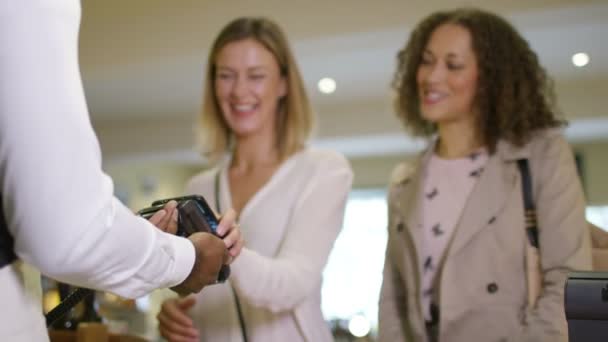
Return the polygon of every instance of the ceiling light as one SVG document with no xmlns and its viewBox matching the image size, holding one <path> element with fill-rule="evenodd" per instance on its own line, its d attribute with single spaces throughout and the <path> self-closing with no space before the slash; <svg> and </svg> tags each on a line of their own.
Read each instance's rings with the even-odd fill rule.
<svg viewBox="0 0 608 342">
<path fill-rule="evenodd" d="M 331 78 L 322 78 L 318 83 L 318 90 L 325 94 L 330 94 L 334 92 L 336 88 L 336 81 Z"/>
<path fill-rule="evenodd" d="M 580 52 L 582 53 L 577 53 L 572 56 L 572 62 L 575 66 L 579 67 L 583 67 L 587 65 L 588 64 L 590 59 L 588 55 L 589 54 L 584 53 Z"/>
</svg>

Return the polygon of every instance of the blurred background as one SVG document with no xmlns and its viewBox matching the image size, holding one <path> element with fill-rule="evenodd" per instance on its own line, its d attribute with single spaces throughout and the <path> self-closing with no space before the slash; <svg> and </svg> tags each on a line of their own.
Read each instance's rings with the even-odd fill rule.
<svg viewBox="0 0 608 342">
<path fill-rule="evenodd" d="M 252 1 L 82 0 L 83 12 L 80 39 L 81 70 L 93 124 L 101 143 L 105 170 L 114 178 L 117 196 L 135 211 L 155 199 L 181 194 L 186 180 L 207 166 L 195 150 L 194 130 L 200 105 L 207 52 L 214 37 L 227 22 L 241 15 L 262 15 L 276 20 L 289 37 L 319 119 L 317 132 L 311 144 L 340 150 L 349 158 L 355 173 L 354 188 L 348 203 L 344 225 L 324 274 L 323 313 L 334 329 L 337 341 L 373 340 L 376 326 L 377 305 L 386 240 L 386 213 L 385 190 L 390 171 L 395 164 L 416 154 L 423 145 L 407 136 L 393 112 L 390 84 L 398 49 L 402 48 L 412 26 L 432 11 L 466 5 L 477 6 L 503 14 L 524 34 L 555 81 L 559 106 L 570 123 L 566 133 L 575 150 L 588 200 L 588 219 L 604 229 L 608 227 L 608 145 L 608 2 L 604 0 L 488 0 L 460 1 L 436 0 L 414 1 L 381 0 L 301 1 L 262 0 Z M 133 302 L 102 296 L 108 305 L 104 312 L 113 329 L 141 335 L 151 340 L 157 340 L 154 313 L 162 296 L 156 294 Z"/>
</svg>

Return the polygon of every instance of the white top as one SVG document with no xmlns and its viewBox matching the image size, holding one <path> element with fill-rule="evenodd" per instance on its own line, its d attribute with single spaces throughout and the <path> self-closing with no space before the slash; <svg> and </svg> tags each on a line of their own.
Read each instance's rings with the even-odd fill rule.
<svg viewBox="0 0 608 342">
<path fill-rule="evenodd" d="M 19 258 L 36 267 L 44 274 L 67 283 L 114 292 L 122 296 L 134 298 L 160 287 L 174 286 L 187 277 L 194 263 L 194 247 L 188 240 L 163 233 L 145 220 L 137 217 L 113 196 L 113 182 L 102 170 L 99 145 L 90 123 L 81 82 L 77 57 L 77 45 L 81 4 L 76 0 L 1 0 L 0 9 L 0 180 L 3 208 L 9 229 L 15 241 L 15 251 Z M 20 275 L 14 264 L 0 269 L 0 341 L 46 341 L 46 330 L 40 306 L 25 293 Z"/>
<path fill-rule="evenodd" d="M 268 182 L 253 196 L 240 213 L 240 224 L 245 240 L 245 247 L 232 266 L 231 282 L 239 296 L 250 342 L 283 341 L 295 342 L 302 341 L 324 342 L 333 340 L 329 329 L 322 315 L 320 302 L 322 273 L 335 240 L 342 227 L 344 211 L 353 176 L 349 164 L 343 156 L 331 151 L 308 148 L 291 157 L 283 163 Z M 230 284 L 208 286 L 197 297 L 197 303 L 190 312 L 201 334 L 201 341 L 219 341 L 224 342 L 241 341 L 242 337 Z M 188 187 L 188 193 L 204 195 L 211 206 L 215 207 L 214 177 L 218 169 L 213 169 L 194 177 Z M 220 201 L 222 210 L 231 207 L 231 202 L 227 172 L 227 162 L 220 166 Z"/>
<path fill-rule="evenodd" d="M 429 159 L 424 178 L 424 187 L 422 227 L 424 231 L 424 244 L 420 250 L 420 258 L 422 274 L 421 279 L 422 285 L 421 297 L 424 316 L 427 321 L 431 321 L 430 307 L 435 283 L 435 279 L 438 274 L 441 262 L 468 197 L 481 174 L 488 157 L 487 152 L 483 151 L 472 153 L 469 157 L 454 159 L 443 159 L 434 154 Z"/>
</svg>

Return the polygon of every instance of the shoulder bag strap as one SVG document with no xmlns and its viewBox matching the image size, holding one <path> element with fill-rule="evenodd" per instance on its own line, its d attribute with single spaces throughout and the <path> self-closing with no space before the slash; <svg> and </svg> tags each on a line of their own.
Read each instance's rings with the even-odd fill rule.
<svg viewBox="0 0 608 342">
<path fill-rule="evenodd" d="M 14 242 L 13 238 L 8 230 L 8 226 L 6 222 L 3 210 L 2 195 L 0 192 L 0 268 L 10 264 L 17 259 L 16 255 L 14 252 Z"/>
<path fill-rule="evenodd" d="M 521 175 L 523 201 L 525 213 L 525 226 L 528 243 L 526 245 L 526 272 L 528 295 L 528 306 L 531 310 L 535 306 L 542 289 L 542 278 L 540 260 L 538 231 L 536 211 L 532 191 L 532 179 L 528 159 L 520 159 L 516 161 Z"/>
<path fill-rule="evenodd" d="M 521 174 L 522 188 L 522 192 L 525 212 L 526 224 L 526 230 L 529 242 L 534 248 L 539 248 L 538 229 L 537 224 L 536 211 L 532 191 L 532 180 L 528 159 L 519 159 L 517 162 Z"/>
<path fill-rule="evenodd" d="M 242 334 L 243 340 L 244 342 L 248 342 L 245 322 L 242 311 L 239 299 L 236 292 L 234 288 L 231 283 L 232 292 L 235 300 L 237 313 L 238 315 L 239 323 Z M 222 213 L 221 212 L 220 201 L 220 170 L 219 168 L 215 175 L 214 183 L 215 201 L 215 208 L 218 214 Z"/>
</svg>

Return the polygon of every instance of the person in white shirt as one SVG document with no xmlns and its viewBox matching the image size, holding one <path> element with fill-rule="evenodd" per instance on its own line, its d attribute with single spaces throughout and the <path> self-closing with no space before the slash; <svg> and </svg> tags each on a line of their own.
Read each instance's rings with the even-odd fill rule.
<svg viewBox="0 0 608 342">
<path fill-rule="evenodd" d="M 4 0 L 0 5 L 0 131 L 0 201 L 1 217 L 0 272 L 0 341 L 48 341 L 40 304 L 26 293 L 18 267 L 18 259 L 34 266 L 49 277 L 79 286 L 108 291 L 130 298 L 138 297 L 158 288 L 171 287 L 181 294 L 196 293 L 204 286 L 214 282 L 221 266 L 239 254 L 242 243 L 239 230 L 233 223 L 236 214 L 229 209 L 220 223 L 219 233 L 226 234 L 224 240 L 207 233 L 192 234 L 188 240 L 163 232 L 144 219 L 136 216 L 113 196 L 113 182 L 102 170 L 99 145 L 90 123 L 79 72 L 77 47 L 80 18 L 80 4 L 78 0 Z M 171 203 L 152 220 L 164 230 L 175 231 L 175 203 Z"/>
<path fill-rule="evenodd" d="M 232 273 L 229 283 L 207 288 L 198 295 L 164 301 L 158 317 L 160 334 L 170 341 L 310 341 L 321 342 L 334 340 L 321 312 L 321 292 L 322 272 L 337 236 L 341 229 L 345 206 L 353 175 L 348 161 L 340 154 L 307 146 L 307 140 L 313 124 L 313 116 L 300 74 L 284 34 L 276 24 L 265 18 L 238 18 L 224 27 L 211 48 L 201 117 L 207 155 L 212 160 L 220 160 L 216 167 L 193 177 L 186 192 L 202 194 L 219 209 L 234 207 L 239 213 L 239 221 L 247 246 L 232 266 Z"/>
</svg>

